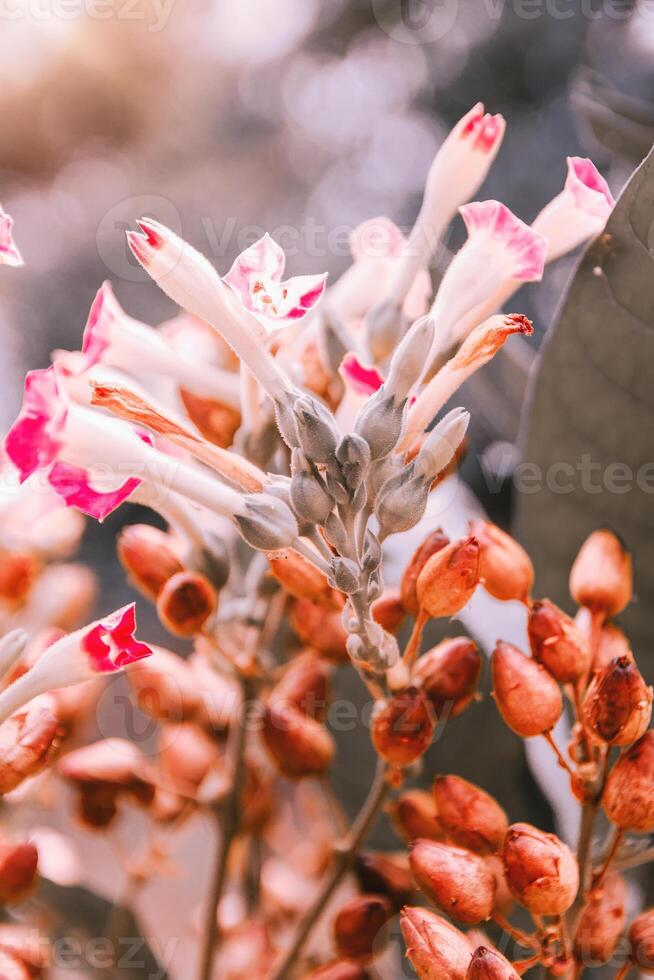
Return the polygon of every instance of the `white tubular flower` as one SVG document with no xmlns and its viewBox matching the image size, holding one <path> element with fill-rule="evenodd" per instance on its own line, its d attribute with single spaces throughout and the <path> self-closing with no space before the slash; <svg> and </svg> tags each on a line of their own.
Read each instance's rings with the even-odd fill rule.
<svg viewBox="0 0 654 980">
<path fill-rule="evenodd" d="M 207 259 L 168 228 L 151 219 L 141 219 L 138 224 L 143 233 L 126 232 L 130 248 L 140 264 L 174 302 L 194 315 L 207 322 L 218 332 L 246 365 L 272 399 L 281 402 L 287 394 L 293 391 L 293 385 L 267 350 L 264 329 L 253 314 L 244 309 Z"/>
<path fill-rule="evenodd" d="M 75 685 L 94 678 L 99 674 L 110 674 L 122 670 L 128 665 L 151 655 L 152 651 L 148 645 L 136 639 L 135 603 L 132 603 L 64 637 L 47 648 L 31 669 L 22 675 L 0 694 L 0 724 L 35 697 L 50 691 Z"/>
<path fill-rule="evenodd" d="M 415 475 L 431 480 L 444 470 L 456 453 L 464 438 L 470 421 L 470 414 L 464 408 L 455 408 L 448 413 L 434 428 L 427 436 L 420 449 L 413 463 Z"/>
<path fill-rule="evenodd" d="M 163 375 L 170 378 L 197 395 L 216 398 L 238 410 L 240 396 L 238 375 L 215 367 L 199 359 L 186 357 L 174 348 L 162 332 L 127 315 L 116 299 L 110 284 L 106 281 L 98 292 L 91 307 L 84 331 L 78 371 L 87 371 L 99 362 L 131 373 Z"/>
<path fill-rule="evenodd" d="M 409 410 L 405 435 L 399 449 L 403 451 L 410 449 L 414 441 L 429 425 L 443 406 L 466 379 L 490 360 L 512 334 L 518 333 L 529 335 L 533 330 L 532 324 L 525 316 L 517 315 L 494 316 L 477 327 L 464 342 L 453 358 L 442 367 L 424 388 Z"/>
</svg>

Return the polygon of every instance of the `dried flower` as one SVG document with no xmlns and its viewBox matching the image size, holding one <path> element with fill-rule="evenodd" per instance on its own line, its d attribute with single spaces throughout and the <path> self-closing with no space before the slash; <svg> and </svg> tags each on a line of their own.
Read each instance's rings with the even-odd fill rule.
<svg viewBox="0 0 654 980">
<path fill-rule="evenodd" d="M 371 731 L 373 743 L 378 753 L 391 764 L 397 766 L 406 766 L 418 759 L 427 749 L 431 743 L 435 725 L 435 716 L 432 706 L 423 693 L 416 688 L 410 688 L 387 701 L 377 703 L 373 716 Z"/>
<path fill-rule="evenodd" d="M 649 730 L 619 758 L 609 773 L 603 795 L 602 800 L 605 811 L 611 821 L 621 827 L 643 833 L 654 832 L 654 731 Z"/>
<path fill-rule="evenodd" d="M 471 924 L 486 920 L 491 916 L 494 904 L 495 880 L 482 858 L 463 848 L 435 841 L 420 839 L 411 844 L 410 861 L 412 870 L 419 886 L 440 909 L 462 922 Z"/>
<path fill-rule="evenodd" d="M 183 566 L 171 544 L 171 539 L 168 534 L 150 525 L 140 524 L 126 527 L 120 533 L 117 540 L 117 551 L 118 557 L 132 584 L 146 597 L 155 600 L 166 582 L 174 575 L 183 570 Z"/>
<path fill-rule="evenodd" d="M 452 543 L 431 556 L 418 577 L 416 589 L 420 607 L 433 618 L 454 616 L 465 606 L 472 596 L 479 581 L 480 564 L 479 553 L 479 545 L 473 536 Z"/>
<path fill-rule="evenodd" d="M 418 614 L 420 607 L 417 594 L 417 580 L 430 557 L 449 544 L 449 539 L 440 527 L 429 534 L 417 549 L 403 572 L 400 588 L 402 602 L 406 610 L 414 616 Z"/>
<path fill-rule="evenodd" d="M 383 895 L 365 894 L 352 899 L 339 909 L 334 922 L 334 938 L 337 951 L 340 956 L 367 963 L 385 946 L 384 926 L 392 914 L 390 902 Z"/>
<path fill-rule="evenodd" d="M 497 599 L 527 601 L 533 585 L 534 573 L 531 560 L 522 547 L 511 537 L 490 521 L 478 519 L 470 522 L 468 531 L 477 539 L 480 549 L 480 579 L 486 590 Z"/>
<path fill-rule="evenodd" d="M 601 888 L 591 892 L 580 915 L 574 937 L 574 947 L 576 956 L 581 962 L 604 963 L 611 959 L 622 934 L 626 918 L 627 887 L 624 878 L 617 874 L 611 874 L 605 880 Z"/>
<path fill-rule="evenodd" d="M 189 637 L 197 635 L 202 629 L 208 620 L 216 611 L 218 604 L 218 596 L 210 581 L 202 574 L 189 570 L 185 570 L 175 574 L 166 581 L 157 598 L 157 613 L 163 625 L 176 636 Z"/>
<path fill-rule="evenodd" d="M 467 968 L 472 954 L 465 935 L 441 917 L 423 908 L 415 907 L 406 907 L 400 915 L 400 924 L 407 948 L 407 955 L 420 980 L 465 980 Z"/>
<path fill-rule="evenodd" d="M 433 791 L 439 823 L 455 843 L 481 854 L 494 853 L 501 848 L 508 826 L 508 819 L 503 809 L 491 796 L 473 784 L 455 775 L 437 776 L 433 785 Z"/>
<path fill-rule="evenodd" d="M 582 714 L 586 728 L 598 741 L 621 746 L 630 745 L 644 734 L 651 720 L 653 692 L 651 687 L 647 687 L 643 678 L 632 659 L 625 657 L 617 657 L 601 670 L 596 672 L 587 691 L 582 708 Z"/>
<path fill-rule="evenodd" d="M 633 920 L 628 935 L 631 948 L 630 952 L 631 958 L 635 965 L 649 973 L 654 969 L 654 909 L 650 908 L 646 910 Z"/>
<path fill-rule="evenodd" d="M 474 697 L 481 670 L 482 661 L 476 644 L 466 636 L 446 639 L 419 658 L 413 668 L 412 677 L 413 682 L 420 685 L 434 707 L 438 715 L 447 707 L 452 718 L 462 713 Z"/>
<path fill-rule="evenodd" d="M 591 664 L 591 654 L 589 644 L 572 619 L 548 599 L 536 600 L 530 608 L 528 622 L 528 635 L 533 656 L 561 683 L 573 682 L 585 676 L 589 671 Z"/>
<path fill-rule="evenodd" d="M 287 701 L 275 701 L 264 710 L 262 733 L 265 744 L 281 773 L 291 779 L 299 779 L 324 772 L 331 764 L 335 750 L 333 741 L 325 726 Z"/>
<path fill-rule="evenodd" d="M 466 980 L 518 980 L 519 975 L 508 960 L 496 950 L 492 950 L 484 946 L 480 946 L 474 951 L 466 976 Z"/>
<path fill-rule="evenodd" d="M 608 529 L 594 531 L 586 540 L 582 546 L 573 565 L 570 575 L 570 592 L 576 602 L 608 617 L 613 617 L 619 614 L 631 600 L 633 591 L 633 578 L 631 557 L 615 534 Z"/>
<path fill-rule="evenodd" d="M 553 834 L 547 834 L 527 823 L 516 823 L 509 828 L 504 841 L 503 860 L 508 884 L 514 895 L 535 915 L 560 915 L 568 909 L 576 897 L 579 885 L 579 873 L 576 859 L 567 846 Z"/>
<path fill-rule="evenodd" d="M 555 680 L 543 666 L 525 655 L 516 647 L 503 641 L 498 641 L 492 656 L 491 666 L 495 700 L 506 723 L 514 732 L 525 739 L 550 732 L 560 717 L 563 707 L 561 692 Z"/>
<path fill-rule="evenodd" d="M 421 838 L 440 840 L 444 838 L 444 832 L 437 819 L 436 810 L 432 794 L 424 790 L 418 789 L 409 789 L 394 800 L 390 807 L 390 813 L 393 824 L 398 834 L 407 841 L 411 841 Z"/>
</svg>

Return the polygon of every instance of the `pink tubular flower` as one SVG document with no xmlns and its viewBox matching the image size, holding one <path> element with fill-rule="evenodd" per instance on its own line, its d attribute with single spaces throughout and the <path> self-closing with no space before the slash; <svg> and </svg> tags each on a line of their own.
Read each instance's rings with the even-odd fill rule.
<svg viewBox="0 0 654 980">
<path fill-rule="evenodd" d="M 173 301 L 188 312 L 210 324 L 224 339 L 248 368 L 271 398 L 280 401 L 293 389 L 291 382 L 268 351 L 265 340 L 265 331 L 258 318 L 238 302 L 231 288 L 225 284 L 208 260 L 168 228 L 151 219 L 141 219 L 138 223 L 142 233 L 128 231 L 127 238 L 132 252 L 147 272 Z"/>
<path fill-rule="evenodd" d="M 19 471 L 22 482 L 38 470 L 45 472 L 48 481 L 55 491 L 66 503 L 99 520 L 103 519 L 131 494 L 145 477 L 166 491 L 175 490 L 212 510 L 231 516 L 243 513 L 243 498 L 236 492 L 205 474 L 153 448 L 145 438 L 127 423 L 113 419 L 97 411 L 69 403 L 58 379 L 56 366 L 30 373 L 27 378 L 23 406 L 4 443 L 7 455 Z"/>
<path fill-rule="evenodd" d="M 589 158 L 567 157 L 568 172 L 563 190 L 542 210 L 533 223 L 533 228 L 548 238 L 546 261 L 552 261 L 599 234 L 603 229 L 615 203 L 608 184 Z"/>
<path fill-rule="evenodd" d="M 49 691 L 78 684 L 91 679 L 98 674 L 116 673 L 131 664 L 151 655 L 152 651 L 148 645 L 136 639 L 135 603 L 131 603 L 105 617 L 61 638 L 48 647 L 31 668 L 0 694 L 0 723 L 32 699 Z"/>
<path fill-rule="evenodd" d="M 285 269 L 285 253 L 267 232 L 263 237 L 246 249 L 237 257 L 228 273 L 223 279 L 234 291 L 246 309 L 259 316 L 268 333 L 285 325 L 281 321 L 287 319 L 296 320 L 305 316 L 321 298 L 325 289 L 327 274 L 299 276 L 284 281 L 282 277 Z"/>
<path fill-rule="evenodd" d="M 12 232 L 13 224 L 13 219 L 4 212 L 0 204 L 0 265 L 4 264 L 16 267 L 24 265 L 21 255 L 13 240 Z"/>
<path fill-rule="evenodd" d="M 503 204 L 493 200 L 468 204 L 460 208 L 468 233 L 468 240 L 454 257 L 443 278 L 432 309 L 437 327 L 435 350 L 445 350 L 457 335 L 457 327 L 472 310 L 486 302 L 509 282 L 540 281 L 543 272 L 547 245 L 546 238 L 520 220 Z"/>
<path fill-rule="evenodd" d="M 349 352 L 344 357 L 339 368 L 339 372 L 346 384 L 357 396 L 369 396 L 379 389 L 384 382 L 384 378 L 376 368 L 364 366 L 354 352 Z"/>
</svg>

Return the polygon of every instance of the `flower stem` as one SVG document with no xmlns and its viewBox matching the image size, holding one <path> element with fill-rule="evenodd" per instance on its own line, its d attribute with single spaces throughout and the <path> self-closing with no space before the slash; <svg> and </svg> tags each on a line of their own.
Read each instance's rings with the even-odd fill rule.
<svg viewBox="0 0 654 980">
<path fill-rule="evenodd" d="M 294 938 L 283 959 L 271 975 L 270 980 L 287 980 L 306 942 L 325 909 L 333 894 L 352 865 L 361 845 L 372 827 L 389 790 L 386 763 L 378 762 L 376 775 L 365 802 L 341 847 L 335 852 L 333 867 L 316 898 L 299 924 Z"/>
<path fill-rule="evenodd" d="M 625 833 L 624 828 L 616 827 L 613 836 L 606 858 L 603 865 L 597 874 L 593 877 L 590 889 L 591 893 L 597 891 L 603 883 L 609 871 L 610 867 L 623 839 Z"/>
</svg>

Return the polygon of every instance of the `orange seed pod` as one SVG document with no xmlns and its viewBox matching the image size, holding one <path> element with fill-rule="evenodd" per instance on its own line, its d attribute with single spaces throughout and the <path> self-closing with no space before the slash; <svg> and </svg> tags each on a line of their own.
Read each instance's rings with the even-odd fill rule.
<svg viewBox="0 0 654 980">
<path fill-rule="evenodd" d="M 410 688 L 387 701 L 378 702 L 372 720 L 371 734 L 376 750 L 387 762 L 397 766 L 406 766 L 418 759 L 426 750 L 431 743 L 435 725 L 435 718 L 433 708 L 423 693 L 416 688 Z"/>
<path fill-rule="evenodd" d="M 340 603 L 335 599 L 334 592 L 325 575 L 303 556 L 292 549 L 286 549 L 282 551 L 270 553 L 268 559 L 271 573 L 280 583 L 286 592 L 295 598 L 308 600 L 319 605 L 329 608 L 340 608 Z"/>
<path fill-rule="evenodd" d="M 534 573 L 531 561 L 525 550 L 511 536 L 489 521 L 480 519 L 469 522 L 469 532 L 479 541 L 480 553 L 480 579 L 486 590 L 497 599 L 505 601 L 512 600 L 527 601 L 533 587 Z"/>
<path fill-rule="evenodd" d="M 654 909 L 650 908 L 641 913 L 632 923 L 628 934 L 631 950 L 631 958 L 633 963 L 642 970 L 649 974 L 654 972 Z"/>
<path fill-rule="evenodd" d="M 607 815 L 612 822 L 623 828 L 645 833 L 654 831 L 654 730 L 649 730 L 619 758 L 609 773 L 602 799 L 603 805 Z"/>
<path fill-rule="evenodd" d="M 341 907 L 334 920 L 334 938 L 337 951 L 340 956 L 365 963 L 369 962 L 385 944 L 384 928 L 392 913 L 390 902 L 384 896 L 370 894 L 357 896 Z"/>
<path fill-rule="evenodd" d="M 449 544 L 449 539 L 442 529 L 438 528 L 429 534 L 416 551 L 404 571 L 400 585 L 400 594 L 402 602 L 406 611 L 414 616 L 418 614 L 420 606 L 417 594 L 417 580 L 428 560 L 435 554 Z"/>
<path fill-rule="evenodd" d="M 495 879 L 482 858 L 465 849 L 441 842 L 419 839 L 412 844 L 410 854 L 410 864 L 418 885 L 440 909 L 462 922 L 472 924 L 488 919 L 493 912 L 495 889 Z"/>
<path fill-rule="evenodd" d="M 265 744 L 281 773 L 291 779 L 299 779 L 324 772 L 332 762 L 334 751 L 334 743 L 328 731 L 322 724 L 289 703 L 279 701 L 268 705 L 264 712 L 262 732 Z"/>
<path fill-rule="evenodd" d="M 326 717 L 329 694 L 329 668 L 313 651 L 309 650 L 295 657 L 287 667 L 282 677 L 272 690 L 270 696 L 271 701 L 287 701 L 303 712 L 321 721 Z"/>
<path fill-rule="evenodd" d="M 514 732 L 524 738 L 545 734 L 552 729 L 560 717 L 563 707 L 562 695 L 556 681 L 543 666 L 525 655 L 516 647 L 503 641 L 498 641 L 491 662 L 495 701 L 506 723 Z"/>
<path fill-rule="evenodd" d="M 583 702 L 582 715 L 586 728 L 597 741 L 620 746 L 630 745 L 644 734 L 651 721 L 653 690 L 647 686 L 635 663 L 628 657 L 618 657 L 594 675 Z"/>
<path fill-rule="evenodd" d="M 436 810 L 432 794 L 424 790 L 411 788 L 395 799 L 390 808 L 391 819 L 398 835 L 408 842 L 420 838 L 440 840 L 444 838 L 444 832 L 437 819 Z"/>
<path fill-rule="evenodd" d="M 464 711 L 475 695 L 482 665 L 482 660 L 476 645 L 469 637 L 446 638 L 418 659 L 413 669 L 412 678 L 414 683 L 419 684 L 439 715 L 447 707 L 450 717 L 456 717 Z"/>
<path fill-rule="evenodd" d="M 484 946 L 480 946 L 474 951 L 466 976 L 466 980 L 519 980 L 519 975 L 511 964 L 499 951 L 490 949 Z"/>
<path fill-rule="evenodd" d="M 427 562 L 418 577 L 416 590 L 420 607 L 433 618 L 448 617 L 454 616 L 465 606 L 472 596 L 479 582 L 480 566 L 480 549 L 476 538 L 470 537 L 453 542 L 433 555 Z"/>
<path fill-rule="evenodd" d="M 576 859 L 567 846 L 555 835 L 546 833 L 526 823 L 516 823 L 509 828 L 504 841 L 503 860 L 508 885 L 519 901 L 533 913 L 539 915 L 560 915 L 571 906 L 577 894 L 579 883 L 579 873 Z"/>
<path fill-rule="evenodd" d="M 488 854 L 496 852 L 501 848 L 508 826 L 508 819 L 504 811 L 494 798 L 478 787 L 456 775 L 437 776 L 433 785 L 433 791 L 438 821 L 453 841 L 480 854 Z"/>
<path fill-rule="evenodd" d="M 117 555 L 131 582 L 144 596 L 155 601 L 167 580 L 177 573 L 183 571 L 183 566 L 171 545 L 171 539 L 167 533 L 147 524 L 138 524 L 126 527 L 121 531 L 117 539 Z"/>
<path fill-rule="evenodd" d="M 444 919 L 426 909 L 418 907 L 405 907 L 400 916 L 400 923 L 407 949 L 407 955 L 420 980 L 465 980 L 467 970 L 472 954 L 465 935 Z"/>
<path fill-rule="evenodd" d="M 615 534 L 606 528 L 592 533 L 583 544 L 572 567 L 570 575 L 570 593 L 577 603 L 605 616 L 611 618 L 619 614 L 631 600 L 633 591 L 633 577 L 631 557 Z"/>
<path fill-rule="evenodd" d="M 202 575 L 194 571 L 186 570 L 177 573 L 167 580 L 160 592 L 157 601 L 157 613 L 163 625 L 174 635 L 182 637 L 190 637 L 199 633 L 206 621 L 216 610 L 218 603 L 218 595 L 209 581 Z"/>
<path fill-rule="evenodd" d="M 611 959 L 622 934 L 626 917 L 626 907 L 627 891 L 625 879 L 617 874 L 611 874 L 605 880 L 601 888 L 590 894 L 579 918 L 574 938 L 574 948 L 577 959 L 581 962 L 597 964 L 606 962 Z"/>
<path fill-rule="evenodd" d="M 554 676 L 559 683 L 567 683 L 575 681 L 587 674 L 591 665 L 591 654 L 589 644 L 572 619 L 548 599 L 535 601 L 529 611 L 528 624 L 528 635 L 533 656 L 539 662 Z"/>
</svg>

